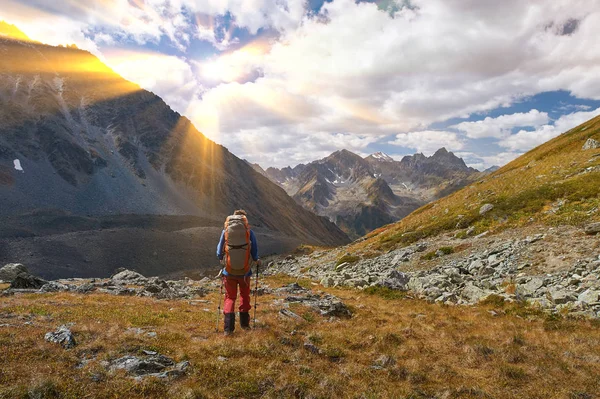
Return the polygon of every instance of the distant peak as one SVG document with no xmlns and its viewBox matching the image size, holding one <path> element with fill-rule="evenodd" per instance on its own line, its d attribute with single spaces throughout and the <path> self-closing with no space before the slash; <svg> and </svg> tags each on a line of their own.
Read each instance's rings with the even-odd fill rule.
<svg viewBox="0 0 600 399">
<path fill-rule="evenodd" d="M 377 152 L 369 156 L 378 161 L 385 162 L 390 162 L 394 161 L 394 159 L 388 155 L 382 152 Z"/>
<path fill-rule="evenodd" d="M 444 155 L 449 154 L 449 153 L 445 147 L 443 147 L 439 149 L 435 152 L 434 156 L 437 155 Z"/>
</svg>

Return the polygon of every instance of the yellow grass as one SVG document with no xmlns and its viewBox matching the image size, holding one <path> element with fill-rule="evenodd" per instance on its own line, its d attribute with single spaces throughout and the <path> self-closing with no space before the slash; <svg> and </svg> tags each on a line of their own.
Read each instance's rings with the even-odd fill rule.
<svg viewBox="0 0 600 399">
<path fill-rule="evenodd" d="M 260 330 L 248 332 L 236 330 L 234 337 L 227 339 L 214 332 L 216 294 L 209 295 L 210 304 L 181 301 L 158 301 L 146 298 L 117 297 L 101 294 L 84 296 L 66 293 L 58 294 L 14 296 L 0 299 L 0 324 L 11 324 L 0 328 L 0 352 L 3 358 L 0 373 L 0 398 L 52 397 L 61 398 L 178 398 L 239 397 L 394 398 L 581 398 L 600 392 L 600 323 L 549 318 L 531 309 L 499 302 L 479 307 L 448 307 L 411 299 L 388 299 L 375 290 L 370 294 L 354 290 L 326 289 L 344 300 L 354 311 L 352 319 L 329 321 L 300 305 L 290 308 L 303 317 L 302 321 L 281 320 L 272 296 L 261 297 L 259 310 Z M 170 382 L 151 380 L 136 382 L 122 373 L 109 374 L 99 362 L 137 353 L 144 349 L 158 351 L 179 361 L 189 360 L 193 367 L 186 377 Z M 72 323 L 78 346 L 70 351 L 44 341 L 44 334 L 65 323 Z M 395 364 L 381 371 L 370 367 L 381 354 L 395 358 Z M 132 327 L 158 332 L 157 339 L 125 331 Z M 282 276 L 269 279 L 272 288 L 293 281 Z M 304 342 L 311 342 L 321 349 L 321 355 L 304 350 Z M 83 357 L 96 359 L 81 369 L 74 368 Z M 300 281 L 303 286 L 312 286 L 309 281 Z"/>
</svg>

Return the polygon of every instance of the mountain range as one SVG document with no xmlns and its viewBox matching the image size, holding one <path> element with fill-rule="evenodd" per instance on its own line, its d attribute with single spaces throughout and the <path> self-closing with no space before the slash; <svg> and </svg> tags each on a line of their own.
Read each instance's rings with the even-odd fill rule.
<svg viewBox="0 0 600 399">
<path fill-rule="evenodd" d="M 171 109 L 161 98 L 120 77 L 91 53 L 72 47 L 55 47 L 29 41 L 11 32 L 11 37 L 0 35 L 0 176 L 0 217 L 4 218 L 3 227 L 19 224 L 19 235 L 37 235 L 35 228 L 25 229 L 17 222 L 23 216 L 55 210 L 61 218 L 68 216 L 100 217 L 123 214 L 193 216 L 211 221 L 210 226 L 218 226 L 233 209 L 245 208 L 254 226 L 298 242 L 337 246 L 348 241 L 347 236 L 328 220 L 302 208 L 282 189 L 224 148 L 209 140 L 196 129 L 189 120 Z M 4 248 L 0 261 L 11 261 L 7 242 L 0 244 Z"/>
<path fill-rule="evenodd" d="M 390 156 L 380 152 L 364 158 L 347 150 L 338 151 L 323 159 L 309 163 L 280 169 L 271 167 L 265 170 L 257 164 L 251 165 L 259 172 L 278 184 L 303 207 L 328 218 L 335 223 L 352 238 L 357 238 L 379 227 L 399 220 L 424 204 L 457 190 L 474 181 L 480 174 L 477 170 L 467 166 L 462 159 L 442 148 L 430 157 L 419 154 L 404 157 L 401 161 L 396 161 Z"/>
</svg>

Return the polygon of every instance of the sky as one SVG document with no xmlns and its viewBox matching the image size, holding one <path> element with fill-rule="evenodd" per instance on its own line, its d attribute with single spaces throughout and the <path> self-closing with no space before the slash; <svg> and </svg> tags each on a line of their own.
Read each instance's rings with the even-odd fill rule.
<svg viewBox="0 0 600 399">
<path fill-rule="evenodd" d="M 469 165 L 481 169 L 506 163 L 538 145 L 600 114 L 600 0 L 391 0 L 369 1 L 341 0 L 75 0 L 0 0 L 0 19 L 16 25 L 32 39 L 55 45 L 72 43 L 97 55 L 119 74 L 162 97 L 173 109 L 188 117 L 203 134 L 230 149 L 234 154 L 265 167 L 280 167 L 313 161 L 343 148 L 365 156 L 380 150 L 396 158 L 419 152 L 430 155 L 442 146 L 464 158 Z"/>
</svg>

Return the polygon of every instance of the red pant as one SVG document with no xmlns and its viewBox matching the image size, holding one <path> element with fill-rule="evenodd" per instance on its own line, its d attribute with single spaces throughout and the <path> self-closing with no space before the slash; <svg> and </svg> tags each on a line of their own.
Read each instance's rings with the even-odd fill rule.
<svg viewBox="0 0 600 399">
<path fill-rule="evenodd" d="M 241 299 L 239 309 L 240 312 L 249 312 L 251 308 L 250 289 L 250 277 L 244 277 L 224 276 L 223 280 L 226 291 L 224 305 L 224 313 L 235 313 L 235 303 L 237 295 L 237 288 L 239 284 L 240 295 Z"/>
</svg>

